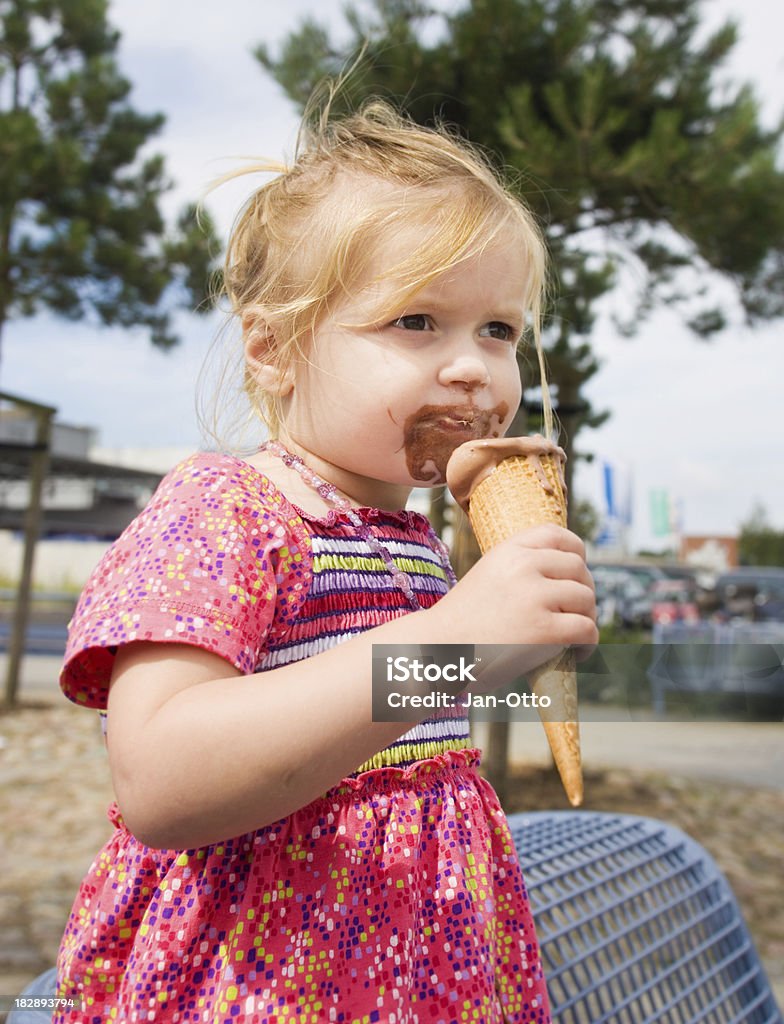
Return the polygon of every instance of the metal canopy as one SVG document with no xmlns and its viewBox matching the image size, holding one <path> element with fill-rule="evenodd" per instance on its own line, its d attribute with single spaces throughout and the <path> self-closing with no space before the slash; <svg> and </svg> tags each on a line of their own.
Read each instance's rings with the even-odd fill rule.
<svg viewBox="0 0 784 1024">
<path fill-rule="evenodd" d="M 86 459 L 50 454 L 48 477 L 102 480 L 108 483 L 113 481 L 134 482 L 153 487 L 161 480 L 163 473 L 101 463 Z M 13 480 L 28 480 L 34 454 L 42 449 L 37 445 L 29 445 L 0 442 L 0 479 Z"/>
</svg>

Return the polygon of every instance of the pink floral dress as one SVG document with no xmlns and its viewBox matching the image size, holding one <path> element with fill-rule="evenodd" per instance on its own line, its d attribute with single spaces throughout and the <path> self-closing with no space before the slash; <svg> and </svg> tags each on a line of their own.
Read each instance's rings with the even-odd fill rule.
<svg viewBox="0 0 784 1024">
<path fill-rule="evenodd" d="M 471 747 L 466 719 L 445 711 L 411 730 L 322 797 L 275 824 L 200 849 L 162 850 L 145 847 L 128 831 L 115 804 L 109 810 L 116 831 L 91 866 L 73 905 L 58 957 L 59 996 L 74 1001 L 74 1009 L 54 1013 L 55 1024 L 91 1024 L 147 1022 L 402 1024 L 547 1024 L 550 1012 L 528 899 L 503 812 L 492 789 L 477 773 L 478 752 Z M 61 681 L 66 696 L 88 707 L 104 709 L 113 659 L 119 646 L 137 640 L 195 644 L 224 658 L 245 673 L 265 671 L 312 655 L 408 610 L 404 595 L 392 586 L 387 569 L 340 512 L 315 520 L 294 507 L 253 466 L 229 456 L 201 453 L 176 468 L 94 571 L 73 618 Z M 359 514 L 411 579 L 422 607 L 435 603 L 448 586 L 429 523 L 421 514 L 362 509 Z M 296 728 L 296 695 L 292 694 L 292 728 Z"/>
</svg>

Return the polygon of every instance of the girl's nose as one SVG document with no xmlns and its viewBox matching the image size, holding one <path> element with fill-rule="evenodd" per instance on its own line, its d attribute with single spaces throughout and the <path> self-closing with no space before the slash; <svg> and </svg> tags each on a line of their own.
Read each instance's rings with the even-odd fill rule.
<svg viewBox="0 0 784 1024">
<path fill-rule="evenodd" d="M 461 387 L 470 392 L 486 387 L 490 382 L 490 376 L 487 366 L 481 358 L 474 354 L 463 353 L 451 359 L 440 368 L 439 375 L 439 383 L 445 386 L 454 386 Z"/>
</svg>

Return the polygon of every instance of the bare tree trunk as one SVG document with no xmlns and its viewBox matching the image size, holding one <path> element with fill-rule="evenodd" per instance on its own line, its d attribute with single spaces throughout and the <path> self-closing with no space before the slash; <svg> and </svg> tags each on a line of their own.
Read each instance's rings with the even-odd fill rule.
<svg viewBox="0 0 784 1024">
<path fill-rule="evenodd" d="M 489 723 L 487 747 L 484 757 L 485 775 L 495 791 L 502 806 L 506 804 L 509 788 L 509 746 L 510 724 L 506 719 L 502 721 L 493 721 Z"/>
<path fill-rule="evenodd" d="M 443 539 L 445 528 L 448 524 L 449 517 L 447 514 L 447 490 L 445 486 L 441 486 L 431 490 L 429 510 L 429 520 L 436 534 Z"/>
<path fill-rule="evenodd" d="M 17 702 L 21 669 L 30 609 L 34 557 L 43 514 L 42 507 L 43 489 L 49 467 L 51 430 L 52 419 L 56 411 L 54 408 L 32 403 L 28 403 L 36 418 L 36 436 L 31 455 L 29 500 L 25 519 L 23 556 L 9 644 L 4 701 L 4 706 L 13 707 Z"/>
</svg>

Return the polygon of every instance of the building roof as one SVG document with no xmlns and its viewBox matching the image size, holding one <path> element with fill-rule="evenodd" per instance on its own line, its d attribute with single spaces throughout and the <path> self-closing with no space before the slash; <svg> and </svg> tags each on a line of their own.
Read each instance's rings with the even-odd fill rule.
<svg viewBox="0 0 784 1024">
<path fill-rule="evenodd" d="M 134 482 L 154 488 L 162 478 L 163 474 L 159 472 L 97 462 L 89 459 L 52 453 L 50 457 L 48 476 L 79 479 L 100 480 L 109 483 L 117 481 Z M 0 479 L 26 480 L 29 476 L 31 458 L 34 452 L 40 449 L 35 445 L 29 445 L 0 442 Z"/>
</svg>

